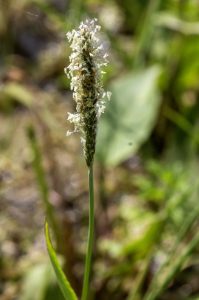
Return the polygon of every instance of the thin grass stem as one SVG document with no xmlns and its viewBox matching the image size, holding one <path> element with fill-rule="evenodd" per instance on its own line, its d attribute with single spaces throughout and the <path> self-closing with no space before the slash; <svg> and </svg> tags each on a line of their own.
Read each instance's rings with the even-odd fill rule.
<svg viewBox="0 0 199 300">
<path fill-rule="evenodd" d="M 146 9 L 144 19 L 142 19 L 140 25 L 141 25 L 138 29 L 137 35 L 139 36 L 137 46 L 135 52 L 135 58 L 133 62 L 133 68 L 137 68 L 142 67 L 144 63 L 143 58 L 144 53 L 149 49 L 152 36 L 153 36 L 153 29 L 154 25 L 152 20 L 160 5 L 161 1 L 162 0 L 150 0 Z M 141 26 L 141 31 L 140 29 Z"/>
<path fill-rule="evenodd" d="M 46 212 L 48 216 L 53 229 L 57 244 L 58 249 L 59 247 L 59 236 L 57 224 L 54 216 L 53 209 L 49 201 L 49 190 L 48 185 L 46 181 L 44 170 L 43 171 L 41 160 L 41 156 L 37 142 L 35 133 L 34 128 L 30 125 L 27 129 L 27 133 L 30 143 L 34 157 L 33 161 L 33 165 L 35 170 L 37 181 L 40 188 L 42 199 L 46 209 Z"/>
<path fill-rule="evenodd" d="M 92 254 L 93 239 L 94 233 L 94 196 L 93 177 L 93 161 L 90 166 L 89 173 L 88 172 L 89 186 L 89 201 L 90 205 L 89 216 L 89 227 L 88 242 L 85 267 L 84 281 L 83 283 L 82 300 L 86 300 L 87 298 L 89 282 L 90 273 L 90 269 Z"/>
</svg>

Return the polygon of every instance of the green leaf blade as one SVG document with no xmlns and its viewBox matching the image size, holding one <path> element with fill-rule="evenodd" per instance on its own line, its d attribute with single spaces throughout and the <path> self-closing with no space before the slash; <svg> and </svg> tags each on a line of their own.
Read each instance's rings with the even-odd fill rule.
<svg viewBox="0 0 199 300">
<path fill-rule="evenodd" d="M 64 296 L 66 300 L 77 300 L 77 297 L 75 293 L 67 279 L 64 274 L 60 266 L 55 252 L 51 242 L 49 232 L 47 220 L 45 220 L 45 229 L 47 246 L 48 250 L 52 265 L 56 275 L 59 285 Z"/>
<path fill-rule="evenodd" d="M 102 115 L 100 119 L 97 140 L 97 144 L 95 158 L 105 166 L 115 167 L 123 161 L 136 153 L 141 145 L 147 140 L 156 122 L 157 117 L 161 101 L 161 97 L 158 88 L 158 80 L 161 73 L 161 68 L 157 65 L 154 66 L 141 71 L 136 71 L 114 81 L 109 88 L 112 93 L 111 101 L 106 104 L 106 113 Z"/>
</svg>

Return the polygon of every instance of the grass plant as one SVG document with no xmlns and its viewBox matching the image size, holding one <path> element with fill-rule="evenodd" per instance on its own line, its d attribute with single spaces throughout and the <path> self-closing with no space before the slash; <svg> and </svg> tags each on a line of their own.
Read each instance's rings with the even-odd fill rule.
<svg viewBox="0 0 199 300">
<path fill-rule="evenodd" d="M 101 100 L 106 94 L 110 101 L 111 92 L 104 92 L 102 80 L 104 72 L 99 70 L 102 66 L 106 66 L 109 61 L 105 58 L 109 55 L 103 53 L 103 45 L 97 46 L 99 39 L 94 35 L 100 30 L 100 26 L 95 25 L 96 19 L 90 21 L 86 20 L 86 23 L 81 22 L 78 32 L 74 30 L 66 35 L 70 41 L 72 41 L 71 47 L 73 51 L 70 57 L 70 64 L 65 70 L 68 77 L 72 76 L 71 85 L 71 89 L 74 90 L 73 97 L 74 100 L 77 104 L 76 108 L 77 112 L 74 114 L 69 113 L 68 120 L 76 126 L 74 132 L 82 132 L 84 137 L 81 137 L 81 141 L 83 145 L 85 159 L 88 169 L 89 193 L 89 201 L 90 205 L 89 218 L 89 225 L 88 244 L 86 257 L 85 270 L 82 295 L 82 300 L 86 300 L 88 296 L 89 282 L 91 265 L 94 228 L 94 198 L 93 175 L 93 162 L 94 158 L 98 125 L 100 115 L 105 111 L 105 102 Z M 61 289 L 64 296 L 67 300 L 73 300 L 78 299 L 60 267 L 50 239 L 47 220 L 45 224 L 47 246 L 51 261 L 54 269 Z M 72 132 L 68 131 L 66 136 L 70 136 Z"/>
</svg>

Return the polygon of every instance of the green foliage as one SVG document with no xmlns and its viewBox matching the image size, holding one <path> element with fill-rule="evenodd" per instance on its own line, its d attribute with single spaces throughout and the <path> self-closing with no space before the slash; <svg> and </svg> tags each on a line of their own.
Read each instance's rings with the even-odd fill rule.
<svg viewBox="0 0 199 300">
<path fill-rule="evenodd" d="M 96 158 L 105 166 L 115 166 L 117 165 L 135 153 L 138 149 L 146 140 L 149 136 L 156 120 L 160 103 L 160 96 L 158 92 L 157 85 L 158 78 L 160 74 L 160 69 L 156 66 L 137 73 L 133 73 L 122 78 L 115 80 L 111 86 L 110 89 L 113 94 L 112 97 L 111 102 L 107 104 L 106 112 L 100 120 L 98 133 L 96 154 Z"/>
<path fill-rule="evenodd" d="M 168 283 L 169 283 L 179 270 L 187 258 L 198 244 L 199 242 L 199 233 L 197 233 L 188 245 L 175 261 L 173 265 L 170 269 L 161 283 L 161 284 L 158 285 L 158 287 L 156 286 L 155 290 L 154 290 L 150 293 L 148 297 L 144 297 L 145 300 L 156 300 L 158 297 L 166 287 Z"/>
<path fill-rule="evenodd" d="M 41 158 L 41 156 L 37 142 L 36 135 L 34 129 L 30 124 L 27 129 L 27 135 L 29 139 L 33 154 L 34 160 L 33 158 L 33 163 L 38 183 L 39 187 L 40 188 L 43 202 L 46 209 L 47 214 L 49 217 L 51 221 L 56 239 L 57 241 L 57 245 L 59 245 L 59 241 L 57 223 L 55 219 L 55 218 L 51 203 L 49 201 L 49 190 L 42 165 Z"/>
<path fill-rule="evenodd" d="M 59 300 L 63 300 L 64 298 L 57 283 L 56 277 L 52 268 L 52 266 L 50 262 L 46 263 L 44 263 L 38 264 L 29 268 L 27 272 L 24 274 L 22 290 L 20 297 L 21 300 L 52 300 L 56 299 Z"/>
<path fill-rule="evenodd" d="M 137 225 L 140 229 L 139 235 L 133 234 L 128 233 L 128 235 L 124 236 L 122 240 L 119 241 L 115 240 L 106 239 L 100 242 L 100 249 L 107 252 L 111 257 L 115 258 L 124 257 L 128 255 L 134 255 L 138 257 L 143 257 L 148 251 L 151 247 L 153 245 L 157 242 L 160 236 L 164 222 L 165 216 L 161 215 L 153 216 L 147 216 L 143 214 L 144 220 L 141 225 L 141 217 L 139 220 L 137 217 Z M 129 222 L 129 226 L 132 226 L 131 222 Z M 130 209 L 130 207 L 127 208 Z"/>
<path fill-rule="evenodd" d="M 25 274 L 23 284 L 23 288 L 21 296 L 21 300 L 44 300 L 45 298 L 46 292 L 48 287 L 51 283 L 53 275 L 52 269 L 50 263 L 46 264 L 39 264 L 33 267 Z"/>
<path fill-rule="evenodd" d="M 43 300 L 64 300 L 50 263 L 46 263 L 46 247 L 42 246 L 44 241 L 43 216 L 47 214 L 57 246 L 59 232 L 60 247 L 58 253 L 66 254 L 65 265 L 60 264 L 79 297 L 82 288 L 83 268 L 85 258 L 88 224 L 87 180 L 83 180 L 86 171 L 78 136 L 65 139 L 66 130 L 71 129 L 67 119 L 67 111 L 73 112 L 74 104 L 68 82 L 63 70 L 68 64 L 68 57 L 71 51 L 66 40 L 66 32 L 78 26 L 80 20 L 97 17 L 103 33 L 100 37 L 110 57 L 110 63 L 103 82 L 113 95 L 104 115 L 100 118 L 96 156 L 99 168 L 94 168 L 97 202 L 96 208 L 95 245 L 93 259 L 91 282 L 88 299 L 119 300 L 124 299 L 133 300 L 154 299 L 197 300 L 199 291 L 197 286 L 198 270 L 198 187 L 199 77 L 199 21 L 197 1 L 121 0 L 86 0 L 64 1 L 17 0 L 0 4 L 1 67 L 0 82 L 0 238 L 0 292 L 2 299 Z M 27 126 L 31 121 L 36 131 L 29 128 L 27 137 Z M 188 287 L 188 293 L 182 293 L 183 287 Z M 40 194 L 34 180 L 38 182 Z M 56 256 L 52 257 L 57 264 Z M 58 273 L 60 268 L 56 265 Z"/>
<path fill-rule="evenodd" d="M 45 224 L 46 239 L 48 251 L 51 261 L 52 265 L 54 270 L 59 284 L 62 292 L 66 300 L 77 300 L 75 293 L 70 285 L 70 284 L 66 278 L 60 266 L 55 252 L 52 245 L 50 238 L 47 220 L 46 219 Z"/>
<path fill-rule="evenodd" d="M 13 102 L 16 101 L 24 106 L 29 107 L 33 104 L 33 97 L 30 91 L 28 91 L 28 89 L 22 85 L 17 83 L 7 83 L 1 90 L 1 98 L 0 105 L 5 111 L 9 111 L 11 110 L 13 106 Z"/>
</svg>

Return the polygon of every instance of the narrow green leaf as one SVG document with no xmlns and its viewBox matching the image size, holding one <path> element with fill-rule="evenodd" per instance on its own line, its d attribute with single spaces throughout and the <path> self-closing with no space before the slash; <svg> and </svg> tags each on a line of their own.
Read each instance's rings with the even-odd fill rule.
<svg viewBox="0 0 199 300">
<path fill-rule="evenodd" d="M 65 276 L 60 266 L 55 252 L 52 245 L 50 238 L 47 220 L 45 220 L 45 226 L 46 238 L 47 246 L 49 254 L 51 261 L 53 267 L 59 284 L 63 294 L 66 300 L 77 300 L 77 296 L 76 295 Z"/>
</svg>

